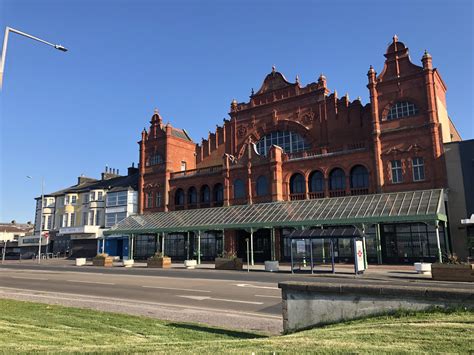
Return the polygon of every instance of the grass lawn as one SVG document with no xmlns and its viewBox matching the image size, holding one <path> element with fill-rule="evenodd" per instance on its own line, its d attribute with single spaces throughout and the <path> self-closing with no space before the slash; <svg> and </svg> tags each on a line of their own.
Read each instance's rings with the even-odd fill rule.
<svg viewBox="0 0 474 355">
<path fill-rule="evenodd" d="M 344 352 L 428 352 L 472 353 L 474 349 L 474 312 L 464 311 L 413 313 L 377 317 L 326 326 L 289 335 L 269 337 L 256 334 L 213 328 L 200 325 L 171 323 L 143 317 L 139 317 L 42 304 L 0 299 L 0 351 L 9 354 L 24 352 L 116 352 L 217 353 L 235 352 L 239 353 L 286 352 L 292 353 L 315 352 L 339 353 Z"/>
</svg>

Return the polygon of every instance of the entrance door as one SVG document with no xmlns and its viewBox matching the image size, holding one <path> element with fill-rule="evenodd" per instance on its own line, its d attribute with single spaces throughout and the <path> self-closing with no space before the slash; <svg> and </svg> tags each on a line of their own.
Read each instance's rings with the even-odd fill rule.
<svg viewBox="0 0 474 355">
<path fill-rule="evenodd" d="M 271 260 L 271 231 L 268 229 L 261 229 L 253 233 L 254 262 L 262 262 L 266 261 Z M 237 254 L 239 258 L 241 258 L 246 261 L 247 259 L 247 254 L 246 239 L 248 238 L 250 244 L 250 233 L 240 230 L 238 233 L 238 238 L 239 246 Z"/>
<path fill-rule="evenodd" d="M 116 247 L 116 251 L 114 255 L 119 256 L 121 260 L 123 257 L 123 239 L 117 239 Z"/>
</svg>

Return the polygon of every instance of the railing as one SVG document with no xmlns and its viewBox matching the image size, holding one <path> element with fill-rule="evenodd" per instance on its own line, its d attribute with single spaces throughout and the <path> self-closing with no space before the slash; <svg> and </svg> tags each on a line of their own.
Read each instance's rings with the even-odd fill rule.
<svg viewBox="0 0 474 355">
<path fill-rule="evenodd" d="M 344 190 L 330 190 L 329 193 L 330 197 L 337 197 L 346 196 L 346 191 Z"/>
<path fill-rule="evenodd" d="M 364 195 L 369 194 L 369 189 L 367 188 L 352 188 L 351 191 L 351 195 Z"/>
<path fill-rule="evenodd" d="M 176 172 L 171 173 L 171 179 L 173 179 L 192 176 L 201 175 L 205 175 L 214 174 L 222 172 L 222 167 L 223 166 L 219 165 L 217 166 L 213 166 L 202 168 L 197 169 L 187 170 Z"/>
<path fill-rule="evenodd" d="M 306 198 L 306 194 L 304 193 L 293 193 L 291 194 L 290 195 L 290 200 L 292 201 L 301 200 L 305 200 Z"/>
<path fill-rule="evenodd" d="M 355 144 L 350 144 L 346 146 L 338 146 L 330 147 L 323 149 L 314 150 L 310 152 L 306 151 L 294 153 L 286 153 L 287 159 L 290 160 L 312 158 L 325 157 L 333 155 L 337 155 L 367 150 L 364 143 L 353 143 Z"/>
<path fill-rule="evenodd" d="M 324 198 L 325 196 L 324 197 L 324 192 L 320 191 L 322 192 L 310 192 L 308 193 L 309 199 L 313 199 Z"/>
</svg>

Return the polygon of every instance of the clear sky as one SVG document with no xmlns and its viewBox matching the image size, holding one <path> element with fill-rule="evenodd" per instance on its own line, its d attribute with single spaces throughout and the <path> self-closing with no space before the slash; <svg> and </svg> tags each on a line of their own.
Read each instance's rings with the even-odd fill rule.
<svg viewBox="0 0 474 355">
<path fill-rule="evenodd" d="M 367 72 L 371 64 L 378 72 L 382 71 L 385 50 L 394 33 L 409 47 L 412 61 L 419 65 L 424 49 L 428 50 L 448 87 L 448 111 L 464 139 L 474 139 L 473 116 L 473 8 L 472 0 L 322 1 L 228 1 L 62 0 L 0 0 L 1 28 L 9 26 L 70 48 L 64 53 L 17 35 L 10 35 L 1 102 L 0 150 L 0 222 L 15 220 L 23 222 L 34 219 L 34 197 L 40 194 L 41 176 L 45 177 L 45 191 L 51 192 L 74 184 L 80 174 L 98 178 L 106 165 L 125 171 L 127 166 L 138 161 L 138 142 L 142 128 L 147 126 L 154 108 L 158 107 L 165 121 L 186 129 L 197 143 L 227 117 L 231 100 L 247 101 L 253 87 L 257 91 L 273 64 L 292 82 L 298 73 L 303 85 L 316 80 L 321 72 L 327 77 L 328 87 L 341 95 L 348 92 L 351 99 L 361 96 L 363 103 L 368 103 Z"/>
</svg>

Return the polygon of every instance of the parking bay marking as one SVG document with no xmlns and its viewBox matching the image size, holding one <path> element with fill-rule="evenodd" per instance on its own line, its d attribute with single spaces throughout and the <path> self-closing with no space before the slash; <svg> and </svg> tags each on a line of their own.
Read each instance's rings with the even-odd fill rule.
<svg viewBox="0 0 474 355">
<path fill-rule="evenodd" d="M 115 285 L 115 283 L 102 282 L 98 281 L 92 281 L 74 280 L 67 280 L 68 282 L 77 283 L 84 283 L 93 284 L 110 285 Z"/>
<path fill-rule="evenodd" d="M 154 286 L 148 286 L 144 285 L 143 288 L 161 289 L 170 290 L 185 291 L 194 292 L 209 293 L 212 291 L 206 290 L 193 289 L 177 288 L 168 287 Z"/>
<path fill-rule="evenodd" d="M 178 295 L 178 297 L 187 298 L 200 301 L 207 300 L 219 301 L 228 302 L 240 303 L 249 304 L 261 305 L 264 303 L 262 302 L 245 301 L 239 300 L 225 299 L 219 298 L 215 298 L 207 296 L 192 296 L 182 295 Z"/>
<path fill-rule="evenodd" d="M 279 290 L 279 288 L 277 287 L 265 286 L 261 286 L 249 284 L 234 284 L 235 286 L 242 287 L 258 288 L 263 289 L 270 289 Z"/>
</svg>

